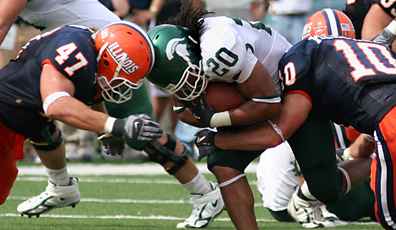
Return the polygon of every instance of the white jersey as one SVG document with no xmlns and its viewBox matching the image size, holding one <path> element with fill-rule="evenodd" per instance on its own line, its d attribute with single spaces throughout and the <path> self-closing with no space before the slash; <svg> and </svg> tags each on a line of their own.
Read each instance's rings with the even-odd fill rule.
<svg viewBox="0 0 396 230">
<path fill-rule="evenodd" d="M 211 80 L 242 83 L 248 79 L 255 65 L 258 61 L 263 65 L 272 77 L 276 86 L 280 87 L 277 71 L 278 69 L 278 63 L 285 51 L 291 46 L 289 42 L 275 30 L 265 26 L 261 23 L 252 23 L 242 20 L 223 16 L 219 17 L 209 17 L 204 19 L 204 29 L 200 39 L 200 45 L 203 65 L 205 73 Z"/>
<path fill-rule="evenodd" d="M 25 8 L 19 16 L 25 21 L 36 27 L 47 30 L 68 24 L 88 26 L 87 27 L 99 29 L 110 23 L 115 22 L 120 20 L 119 17 L 114 14 L 100 3 L 99 1 L 95 0 L 30 0 Z"/>
<path fill-rule="evenodd" d="M 279 211 L 286 210 L 290 199 L 299 184 L 300 177 L 298 175 L 297 164 L 295 158 L 291 149 L 287 142 L 285 142 L 273 148 L 268 149 L 261 154 L 256 172 L 257 176 L 257 186 L 262 198 L 264 207 L 265 207 L 273 211 Z"/>
</svg>

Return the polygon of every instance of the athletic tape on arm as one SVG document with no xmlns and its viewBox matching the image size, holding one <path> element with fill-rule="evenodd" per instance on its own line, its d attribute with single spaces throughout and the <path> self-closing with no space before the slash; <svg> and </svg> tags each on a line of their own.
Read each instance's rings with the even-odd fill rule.
<svg viewBox="0 0 396 230">
<path fill-rule="evenodd" d="M 47 111 L 50 105 L 60 98 L 63 97 L 70 96 L 70 94 L 64 91 L 57 91 L 59 92 L 55 92 L 47 96 L 43 102 L 43 109 L 45 113 L 46 115 L 47 113 Z"/>
</svg>

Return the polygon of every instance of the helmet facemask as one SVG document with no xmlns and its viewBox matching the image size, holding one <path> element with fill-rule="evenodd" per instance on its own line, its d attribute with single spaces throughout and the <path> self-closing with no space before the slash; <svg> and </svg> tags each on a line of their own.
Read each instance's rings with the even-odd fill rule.
<svg viewBox="0 0 396 230">
<path fill-rule="evenodd" d="M 102 90 L 102 98 L 108 102 L 113 103 L 120 104 L 125 102 L 131 99 L 133 95 L 133 90 L 138 88 L 141 86 L 136 84 L 135 84 L 124 78 L 120 77 L 113 77 L 109 82 L 105 76 L 99 76 L 98 79 L 98 83 Z"/>
<path fill-rule="evenodd" d="M 167 91 L 172 94 L 173 94 L 180 100 L 188 101 L 192 101 L 199 97 L 206 88 L 208 83 L 208 81 L 204 73 L 201 61 L 200 60 L 199 66 L 189 63 L 188 67 L 185 70 L 180 80 L 176 86 L 170 84 L 167 88 Z"/>
<path fill-rule="evenodd" d="M 117 66 L 112 77 L 111 77 L 109 81 L 108 77 L 101 75 L 97 76 L 98 83 L 102 91 L 101 92 L 102 98 L 106 101 L 112 103 L 120 104 L 125 102 L 131 99 L 133 95 L 133 90 L 138 89 L 141 85 L 140 81 L 136 84 L 124 77 L 120 77 L 120 72 L 122 68 L 123 62 L 124 61 L 120 61 Z M 104 55 L 106 57 L 110 55 L 106 53 L 106 49 L 109 43 L 105 43 L 99 51 L 99 54 L 97 58 L 97 62 L 99 62 Z"/>
</svg>

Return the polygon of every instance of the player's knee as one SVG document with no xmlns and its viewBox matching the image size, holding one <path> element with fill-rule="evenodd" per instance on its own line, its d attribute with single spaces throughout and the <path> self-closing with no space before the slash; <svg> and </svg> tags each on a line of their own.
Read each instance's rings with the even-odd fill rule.
<svg viewBox="0 0 396 230">
<path fill-rule="evenodd" d="M 227 178 L 232 178 L 241 174 L 241 172 L 235 169 L 229 167 L 216 165 L 208 169 L 216 176 L 217 179 L 221 181 L 222 180 L 229 179 Z"/>
<path fill-rule="evenodd" d="M 176 140 L 172 137 L 168 135 L 168 141 L 164 145 L 154 142 L 147 144 L 144 149 L 148 155 L 151 161 L 161 164 L 169 174 L 173 175 L 179 171 L 186 163 L 189 158 L 188 157 L 185 150 L 178 154 L 175 153 L 176 145 Z"/>
<path fill-rule="evenodd" d="M 36 150 L 43 151 L 49 151 L 57 149 L 63 142 L 63 137 L 61 132 L 55 125 L 50 127 L 47 130 L 43 131 L 42 136 L 40 139 L 36 140 L 30 140 L 31 144 L 33 145 Z"/>
</svg>

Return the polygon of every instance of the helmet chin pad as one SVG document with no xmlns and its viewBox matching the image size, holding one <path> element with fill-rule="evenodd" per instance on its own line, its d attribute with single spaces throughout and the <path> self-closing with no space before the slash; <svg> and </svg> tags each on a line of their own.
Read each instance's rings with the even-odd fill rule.
<svg viewBox="0 0 396 230">
<path fill-rule="evenodd" d="M 199 97 L 206 88 L 208 81 L 203 71 L 202 66 L 200 62 L 199 66 L 191 64 L 186 68 L 179 82 L 176 86 L 171 89 L 167 89 L 170 93 L 175 95 L 178 99 L 186 101 L 190 101 L 194 100 Z"/>
<path fill-rule="evenodd" d="M 98 79 L 98 83 L 102 91 L 102 96 L 105 101 L 112 103 L 120 104 L 126 102 L 132 98 L 133 93 L 133 89 L 137 89 L 142 85 L 140 84 L 135 84 L 128 80 L 124 78 L 120 77 L 113 77 L 109 82 L 105 76 L 100 76 Z"/>
</svg>

